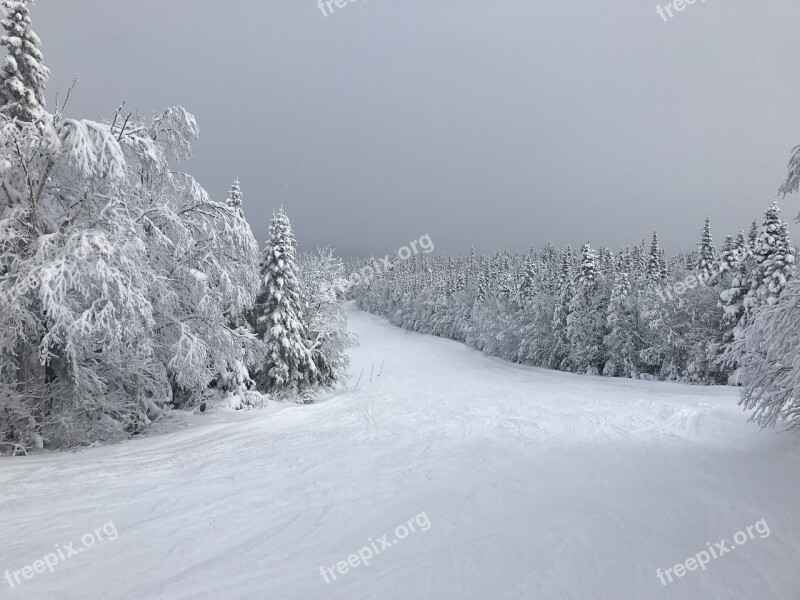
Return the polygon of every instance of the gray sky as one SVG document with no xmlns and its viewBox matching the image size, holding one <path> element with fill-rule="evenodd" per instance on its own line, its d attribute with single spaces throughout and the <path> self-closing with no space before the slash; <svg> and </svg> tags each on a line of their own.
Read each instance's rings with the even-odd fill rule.
<svg viewBox="0 0 800 600">
<path fill-rule="evenodd" d="M 202 135 L 188 168 L 217 199 L 224 199 L 232 179 L 241 177 L 247 216 L 262 243 L 272 210 L 284 204 L 302 248 L 329 244 L 343 253 L 385 254 L 428 232 L 439 250 L 458 252 L 474 244 L 479 251 L 584 242 L 615 247 L 637 242 L 657 229 L 669 253 L 694 246 L 708 212 L 717 244 L 764 212 L 784 178 L 791 147 L 800 143 L 800 4 L 795 0 L 709 0 L 689 6 L 665 24 L 651 0 L 564 1 L 560 0 L 356 0 L 325 18 L 313 0 L 39 0 L 32 14 L 52 76 L 47 97 L 66 91 L 75 75 L 81 78 L 66 113 L 89 119 L 112 115 L 121 101 L 145 115 L 179 103 L 197 115 Z M 784 199 L 784 219 L 793 220 L 800 207 L 800 196 Z M 800 242 L 800 231 L 793 225 L 794 242 Z"/>
</svg>

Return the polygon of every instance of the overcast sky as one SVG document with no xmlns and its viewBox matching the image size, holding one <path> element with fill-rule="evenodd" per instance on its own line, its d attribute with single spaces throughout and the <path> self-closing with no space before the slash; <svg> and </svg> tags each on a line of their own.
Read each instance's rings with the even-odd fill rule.
<svg viewBox="0 0 800 600">
<path fill-rule="evenodd" d="M 357 0 L 325 17 L 314 0 L 39 0 L 32 14 L 52 76 L 47 96 L 65 92 L 75 75 L 81 77 L 66 114 L 89 119 L 112 115 L 121 101 L 145 115 L 179 103 L 197 115 L 202 134 L 188 169 L 219 201 L 224 199 L 232 179 L 241 178 L 247 216 L 260 242 L 266 237 L 270 214 L 282 204 L 287 210 L 302 248 L 329 244 L 345 254 L 385 254 L 427 233 L 443 251 L 525 249 L 548 242 L 618 246 L 636 243 L 657 228 L 669 253 L 694 246 L 708 212 L 717 244 L 761 214 L 775 196 L 793 145 L 800 144 L 800 4 L 795 0 L 710 0 L 692 5 L 665 23 L 650 0 L 565 1 L 561 0 Z M 784 199 L 784 218 L 792 221 L 800 208 L 798 195 Z"/>
</svg>

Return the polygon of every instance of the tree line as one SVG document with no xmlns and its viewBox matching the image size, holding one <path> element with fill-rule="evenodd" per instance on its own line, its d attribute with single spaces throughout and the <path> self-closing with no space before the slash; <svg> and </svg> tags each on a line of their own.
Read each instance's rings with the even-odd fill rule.
<svg viewBox="0 0 800 600">
<path fill-rule="evenodd" d="M 667 259 L 655 232 L 651 241 L 614 251 L 585 244 L 577 254 L 569 246 L 561 250 L 549 244 L 527 254 L 498 251 L 492 256 L 437 256 L 431 260 L 424 255 L 395 265 L 393 269 L 352 289 L 361 308 L 382 316 L 401 328 L 460 341 L 485 353 L 519 363 L 584 374 L 704 384 L 742 385 L 742 405 L 761 426 L 773 426 L 781 420 L 797 426 L 800 410 L 800 280 L 796 275 L 795 252 L 776 200 L 766 211 L 762 223 L 753 222 L 749 231 L 727 236 L 721 249 L 717 250 L 707 218 L 696 250 Z M 791 160 L 789 177 L 781 193 L 797 191 L 800 174 L 800 148 Z"/>
</svg>

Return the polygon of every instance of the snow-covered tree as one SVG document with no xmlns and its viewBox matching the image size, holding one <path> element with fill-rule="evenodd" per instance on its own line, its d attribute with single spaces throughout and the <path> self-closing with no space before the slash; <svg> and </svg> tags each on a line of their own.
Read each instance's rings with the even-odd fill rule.
<svg viewBox="0 0 800 600">
<path fill-rule="evenodd" d="M 570 302 L 567 323 L 567 335 L 570 346 L 570 366 L 579 373 L 599 374 L 604 362 L 603 339 L 606 316 L 604 312 L 604 296 L 598 271 L 596 253 L 588 243 L 581 249 L 581 263 L 575 292 Z"/>
<path fill-rule="evenodd" d="M 764 427 L 773 427 L 781 421 L 794 428 L 800 427 L 800 325 L 800 277 L 790 281 L 777 303 L 764 306 L 757 313 L 748 327 L 745 342 L 746 351 L 743 356 L 743 390 L 741 404 L 745 409 L 753 411 L 750 419 Z"/>
<path fill-rule="evenodd" d="M 755 263 L 755 267 L 751 276 L 750 291 L 745 302 L 745 308 L 749 311 L 765 304 L 772 305 L 776 304 L 780 295 L 795 267 L 795 253 L 789 239 L 788 226 L 780 217 L 780 209 L 776 200 L 766 212 L 763 226 L 753 249 Z"/>
<path fill-rule="evenodd" d="M 344 351 L 356 342 L 347 329 L 347 318 L 344 308 L 343 299 L 348 287 L 343 264 L 329 248 L 321 248 L 316 253 L 303 256 L 300 262 L 301 268 L 301 282 L 303 286 L 303 297 L 308 298 L 308 308 L 309 336 L 312 341 L 311 350 L 313 360 L 319 374 L 320 385 L 331 386 L 344 378 L 350 360 Z"/>
<path fill-rule="evenodd" d="M 226 326 L 226 315 L 249 308 L 257 282 L 257 248 L 250 232 L 228 206 L 214 202 L 191 176 L 174 173 L 170 158 L 187 158 L 198 127 L 193 117 L 181 108 L 169 109 L 149 122 L 135 118 L 123 124 L 67 119 L 43 113 L 36 125 L 12 121 L 0 110 L 0 160 L 12 165 L 2 173 L 3 202 L 0 217 L 0 353 L 3 359 L 2 383 L 13 386 L 17 406 L 33 407 L 27 424 L 5 424 L 5 434 L 27 445 L 40 439 L 55 446 L 115 438 L 138 430 L 169 406 L 197 396 L 255 350 L 255 338 Z"/>
<path fill-rule="evenodd" d="M 746 325 L 744 301 L 750 289 L 749 270 L 749 251 L 744 232 L 740 232 L 733 243 L 726 242 L 726 248 L 722 254 L 720 268 L 723 275 L 720 279 L 721 290 L 720 295 L 720 305 L 723 310 L 723 323 L 725 330 L 723 337 L 725 348 L 723 359 L 727 365 L 734 369 L 738 368 L 738 362 L 742 349 L 741 342 L 744 337 L 744 330 Z"/>
<path fill-rule="evenodd" d="M 32 30 L 29 6 L 33 4 L 31 0 L 3 0 L 0 4 L 6 17 L 0 22 L 6 33 L 0 39 L 0 45 L 6 48 L 7 54 L 0 75 L 0 108 L 9 118 L 27 122 L 35 121 L 43 116 L 45 104 L 44 91 L 50 72 L 43 63 L 43 56 L 40 50 L 41 43 L 36 33 Z"/>
<path fill-rule="evenodd" d="M 227 199 L 226 201 L 227 205 L 236 210 L 241 212 L 243 217 L 243 195 L 241 191 L 240 183 L 237 178 L 232 185 Z"/>
<path fill-rule="evenodd" d="M 29 446 L 59 447 L 114 439 L 137 432 L 170 407 L 202 396 L 212 382 L 223 379 L 240 364 L 252 362 L 259 352 L 256 337 L 228 326 L 228 317 L 251 306 L 257 286 L 257 244 L 239 216 L 227 206 L 213 201 L 191 176 L 176 172 L 175 163 L 189 157 L 198 129 L 194 117 L 182 108 L 170 108 L 149 121 L 136 116 L 104 122 L 67 118 L 44 111 L 43 90 L 47 76 L 24 2 L 5 2 L 4 43 L 10 54 L 0 78 L 0 312 L 0 441 Z"/>
<path fill-rule="evenodd" d="M 606 327 L 608 332 L 605 337 L 605 342 L 609 359 L 604 368 L 604 374 L 612 376 L 635 377 L 638 371 L 637 366 L 638 353 L 637 338 L 636 307 L 628 274 L 623 272 L 616 275 L 607 311 Z"/>
<path fill-rule="evenodd" d="M 752 312 L 741 344 L 745 350 L 740 353 L 743 388 L 741 405 L 752 412 L 751 419 L 763 427 L 773 427 L 782 422 L 793 428 L 800 428 L 800 277 L 792 276 L 797 274 L 794 251 L 789 242 L 787 225 L 779 219 L 777 200 L 767 212 L 762 232 L 753 245 L 753 253 L 756 264 L 745 307 Z M 796 147 L 790 164 L 787 180 L 780 189 L 783 194 L 796 192 L 800 183 L 800 147 Z"/>
<path fill-rule="evenodd" d="M 570 365 L 570 341 L 568 331 L 571 305 L 575 292 L 575 288 L 572 261 L 572 251 L 569 245 L 563 254 L 558 296 L 555 306 L 552 322 L 553 340 L 553 346 L 549 362 L 550 367 L 562 370 L 568 370 Z"/>
<path fill-rule="evenodd" d="M 699 276 L 706 280 L 710 280 L 714 273 L 714 266 L 716 262 L 716 251 L 711 233 L 710 218 L 707 216 L 700 241 L 698 245 L 697 260 L 696 258 L 695 268 Z"/>
<path fill-rule="evenodd" d="M 665 276 L 664 271 L 665 267 L 662 263 L 663 258 L 659 243 L 657 232 L 654 232 L 651 246 L 647 261 L 647 278 L 650 283 L 658 285 L 662 283 Z"/>
<path fill-rule="evenodd" d="M 264 251 L 261 265 L 262 289 L 257 298 L 254 309 L 255 325 L 259 337 L 264 343 L 266 358 L 255 378 L 260 390 L 264 392 L 280 394 L 301 391 L 319 382 L 319 376 L 312 354 L 306 307 L 306 301 L 302 296 L 302 288 L 297 276 L 296 243 L 289 220 L 282 208 L 273 214 L 268 243 Z"/>
</svg>

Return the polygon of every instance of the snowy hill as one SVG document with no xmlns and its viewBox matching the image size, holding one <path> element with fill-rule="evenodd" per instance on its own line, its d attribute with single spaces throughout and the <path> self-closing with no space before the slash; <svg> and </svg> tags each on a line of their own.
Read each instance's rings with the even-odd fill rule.
<svg viewBox="0 0 800 600">
<path fill-rule="evenodd" d="M 351 307 L 351 328 L 360 336 L 361 346 L 352 350 L 351 388 L 315 405 L 187 418 L 191 427 L 106 448 L 0 460 L 0 576 L 0 598 L 19 599 L 319 599 L 643 599 L 656 598 L 797 599 L 800 595 L 800 518 L 800 441 L 796 435 L 761 432 L 739 411 L 735 390 L 579 376 L 524 367 L 488 358 L 455 342 L 406 333 Z M 674 567 L 726 540 L 727 552 L 678 578 Z M 672 569 L 674 582 L 663 585 L 656 570 Z M 751 526 L 746 544 L 735 544 L 733 536 Z M 51 571 L 36 562 L 61 553 Z"/>
</svg>

